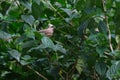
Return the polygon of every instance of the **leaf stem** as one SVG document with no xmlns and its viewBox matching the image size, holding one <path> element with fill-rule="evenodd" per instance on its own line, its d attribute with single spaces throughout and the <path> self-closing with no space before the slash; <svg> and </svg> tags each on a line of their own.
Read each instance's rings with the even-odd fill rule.
<svg viewBox="0 0 120 80">
<path fill-rule="evenodd" d="M 113 49 L 111 41 L 111 34 L 110 27 L 108 21 L 107 11 L 106 6 L 106 0 L 102 0 L 103 9 L 105 17 L 106 25 L 108 29 L 108 34 L 109 46 L 112 52 L 113 52 Z"/>
</svg>

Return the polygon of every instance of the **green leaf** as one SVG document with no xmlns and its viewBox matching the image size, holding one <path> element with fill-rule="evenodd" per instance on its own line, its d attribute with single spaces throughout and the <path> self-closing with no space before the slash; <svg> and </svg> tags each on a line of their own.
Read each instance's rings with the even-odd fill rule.
<svg viewBox="0 0 120 80">
<path fill-rule="evenodd" d="M 116 38 L 115 38 L 118 45 L 120 42 L 120 35 L 116 35 Z"/>
<path fill-rule="evenodd" d="M 4 1 L 0 3 L 0 7 L 2 8 L 2 11 L 0 11 L 3 15 L 5 15 L 10 6 L 10 3 L 6 2 L 8 1 Z"/>
<path fill-rule="evenodd" d="M 51 75 L 55 78 L 57 78 L 59 76 L 60 66 L 51 66 L 50 71 L 49 71 Z"/>
<path fill-rule="evenodd" d="M 22 5 L 24 6 L 31 11 L 31 3 L 27 0 L 20 0 Z"/>
<path fill-rule="evenodd" d="M 98 25 L 92 17 L 89 21 L 88 27 L 87 28 L 91 31 L 89 32 L 94 34 L 98 31 L 94 30 L 96 29 Z M 93 23 L 94 23 L 94 24 L 93 25 Z"/>
<path fill-rule="evenodd" d="M 84 1 L 78 0 L 78 1 L 75 6 L 77 10 L 82 10 L 80 9 L 84 8 L 86 2 Z"/>
<path fill-rule="evenodd" d="M 9 53 L 9 54 L 19 62 L 20 61 L 21 53 L 20 53 L 16 50 L 12 50 L 7 52 Z"/>
<path fill-rule="evenodd" d="M 23 60 L 22 61 L 21 59 L 20 64 L 24 66 L 25 65 L 29 64 L 30 63 Z"/>
<path fill-rule="evenodd" d="M 21 18 L 27 23 L 31 26 L 32 26 L 35 20 L 33 16 L 31 15 L 21 15 Z"/>
<path fill-rule="evenodd" d="M 33 15 L 35 19 L 37 19 L 41 18 L 41 17 L 43 10 L 43 4 L 41 2 L 39 6 L 38 3 L 34 2 L 32 5 L 32 15 Z"/>
<path fill-rule="evenodd" d="M 41 50 L 46 48 L 46 46 L 42 44 L 36 47 L 32 47 L 32 48 L 27 51 L 30 52 L 34 50 Z"/>
<path fill-rule="evenodd" d="M 42 36 L 38 31 L 35 31 L 34 34 L 35 34 L 35 38 L 38 40 L 41 40 Z"/>
<path fill-rule="evenodd" d="M 79 74 L 81 74 L 82 70 L 83 72 L 83 67 L 84 63 L 82 59 L 79 58 L 77 61 L 76 68 Z"/>
<path fill-rule="evenodd" d="M 24 33 L 27 38 L 31 38 L 31 39 L 35 40 L 35 37 L 34 30 L 35 32 L 34 28 L 32 28 L 29 26 L 25 24 L 24 25 L 24 29 L 25 33 Z"/>
<path fill-rule="evenodd" d="M 60 8 L 69 16 L 73 15 L 72 14 L 72 10 L 68 9 Z"/>
<path fill-rule="evenodd" d="M 32 58 L 31 57 L 30 55 L 26 55 L 21 58 L 22 60 L 19 62 L 23 65 L 26 65 L 30 63 L 31 63 Z"/>
<path fill-rule="evenodd" d="M 66 50 L 65 47 L 64 49 L 62 45 L 56 44 L 53 49 L 56 51 L 59 51 L 65 54 L 66 54 Z"/>
<path fill-rule="evenodd" d="M 11 39 L 12 35 L 11 37 L 11 34 L 9 34 L 3 31 L 0 31 L 0 38 L 4 40 L 8 40 Z"/>
<path fill-rule="evenodd" d="M 98 52 L 100 56 L 103 56 L 104 52 L 108 49 L 107 48 L 103 46 L 100 46 L 96 47 L 97 54 Z"/>
<path fill-rule="evenodd" d="M 40 4 L 40 0 L 34 0 L 34 2 L 36 2 L 39 6 Z"/>
<path fill-rule="evenodd" d="M 115 29 L 115 34 L 116 34 L 120 35 L 120 8 L 116 7 L 119 9 L 116 9 L 115 16 L 114 17 Z M 120 4 L 120 2 L 118 3 Z M 119 5 L 119 6 L 120 6 L 120 5 Z"/>
<path fill-rule="evenodd" d="M 99 23 L 99 28 L 98 26 L 99 31 L 105 34 L 109 31 L 107 31 L 107 27 L 105 23 L 106 22 L 101 21 Z"/>
<path fill-rule="evenodd" d="M 105 63 L 97 62 L 95 65 L 95 69 L 99 75 L 104 76 L 106 72 L 107 68 L 106 64 Z"/>
<path fill-rule="evenodd" d="M 52 10 L 56 10 L 55 9 L 54 7 L 50 7 L 53 5 L 49 2 L 51 1 L 46 0 L 45 2 L 45 0 L 41 0 L 41 1 L 44 5 L 46 7 Z"/>
<path fill-rule="evenodd" d="M 44 37 L 40 40 L 42 40 L 42 44 L 46 46 L 44 47 L 47 47 L 53 49 L 54 49 L 54 45 L 53 41 L 49 38 L 48 37 Z"/>
<path fill-rule="evenodd" d="M 33 31 L 31 30 L 26 31 L 25 33 L 27 37 L 35 40 L 35 35 Z"/>
<path fill-rule="evenodd" d="M 11 19 L 9 20 L 14 19 L 12 20 L 17 19 L 19 18 L 21 13 L 22 13 L 20 9 L 17 7 L 13 8 L 8 11 L 8 19 Z"/>
<path fill-rule="evenodd" d="M 115 61 L 117 62 L 113 62 L 115 63 L 107 70 L 106 77 L 110 79 L 111 80 L 115 78 L 117 74 L 117 73 L 120 69 L 120 61 Z M 119 75 L 118 77 L 120 77 Z"/>
<path fill-rule="evenodd" d="M 26 61 L 31 59 L 31 56 L 29 55 L 24 55 L 26 56 L 22 57 L 23 60 L 27 60 Z"/>
<path fill-rule="evenodd" d="M 3 19 L 3 16 L 1 12 L 0 15 L 0 19 Z"/>
<path fill-rule="evenodd" d="M 29 40 L 31 41 L 28 41 L 24 43 L 23 42 L 22 48 L 29 48 L 34 46 L 35 45 L 35 41 L 33 40 Z"/>
<path fill-rule="evenodd" d="M 65 6 L 66 6 L 66 1 L 64 0 L 57 0 L 56 4 L 60 5 L 60 7 Z M 53 0 L 51 0 L 51 3 L 55 1 Z"/>
<path fill-rule="evenodd" d="M 88 25 L 89 21 L 87 20 L 81 23 L 79 29 L 78 27 L 78 32 L 81 37 L 83 37 L 84 34 Z"/>
</svg>

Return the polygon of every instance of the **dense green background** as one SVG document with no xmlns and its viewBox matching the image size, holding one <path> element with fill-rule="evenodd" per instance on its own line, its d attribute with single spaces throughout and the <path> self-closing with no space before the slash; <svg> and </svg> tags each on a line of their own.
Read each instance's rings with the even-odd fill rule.
<svg viewBox="0 0 120 80">
<path fill-rule="evenodd" d="M 0 0 L 0 80 L 119 80 L 120 78 L 120 0 Z M 44 35 L 39 33 L 38 30 L 42 29 L 47 28 L 49 22 L 55 26 L 54 35 L 51 37 L 47 37 Z"/>
</svg>

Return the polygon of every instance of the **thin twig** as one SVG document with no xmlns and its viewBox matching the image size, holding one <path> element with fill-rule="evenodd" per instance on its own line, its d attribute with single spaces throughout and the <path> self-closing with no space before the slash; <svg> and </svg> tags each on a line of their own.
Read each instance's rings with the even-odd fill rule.
<svg viewBox="0 0 120 80">
<path fill-rule="evenodd" d="M 43 78 L 44 80 L 48 80 L 48 79 L 37 71 L 32 68 L 31 66 L 28 66 L 26 67 L 33 71 L 39 76 Z"/>
<path fill-rule="evenodd" d="M 108 29 L 108 34 L 109 46 L 112 52 L 113 52 L 113 49 L 111 41 L 111 34 L 110 27 L 108 21 L 108 17 L 106 13 L 107 13 L 106 4 L 106 0 L 102 0 L 102 2 L 104 13 L 105 17 L 106 25 Z"/>
</svg>

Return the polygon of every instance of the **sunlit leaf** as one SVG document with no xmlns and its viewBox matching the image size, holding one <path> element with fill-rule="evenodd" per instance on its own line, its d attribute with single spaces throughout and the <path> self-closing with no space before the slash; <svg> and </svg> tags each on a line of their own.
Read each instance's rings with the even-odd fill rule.
<svg viewBox="0 0 120 80">
<path fill-rule="evenodd" d="M 81 74 L 81 73 L 83 70 L 84 63 L 82 59 L 78 59 L 77 61 L 76 68 L 79 74 Z"/>
</svg>

